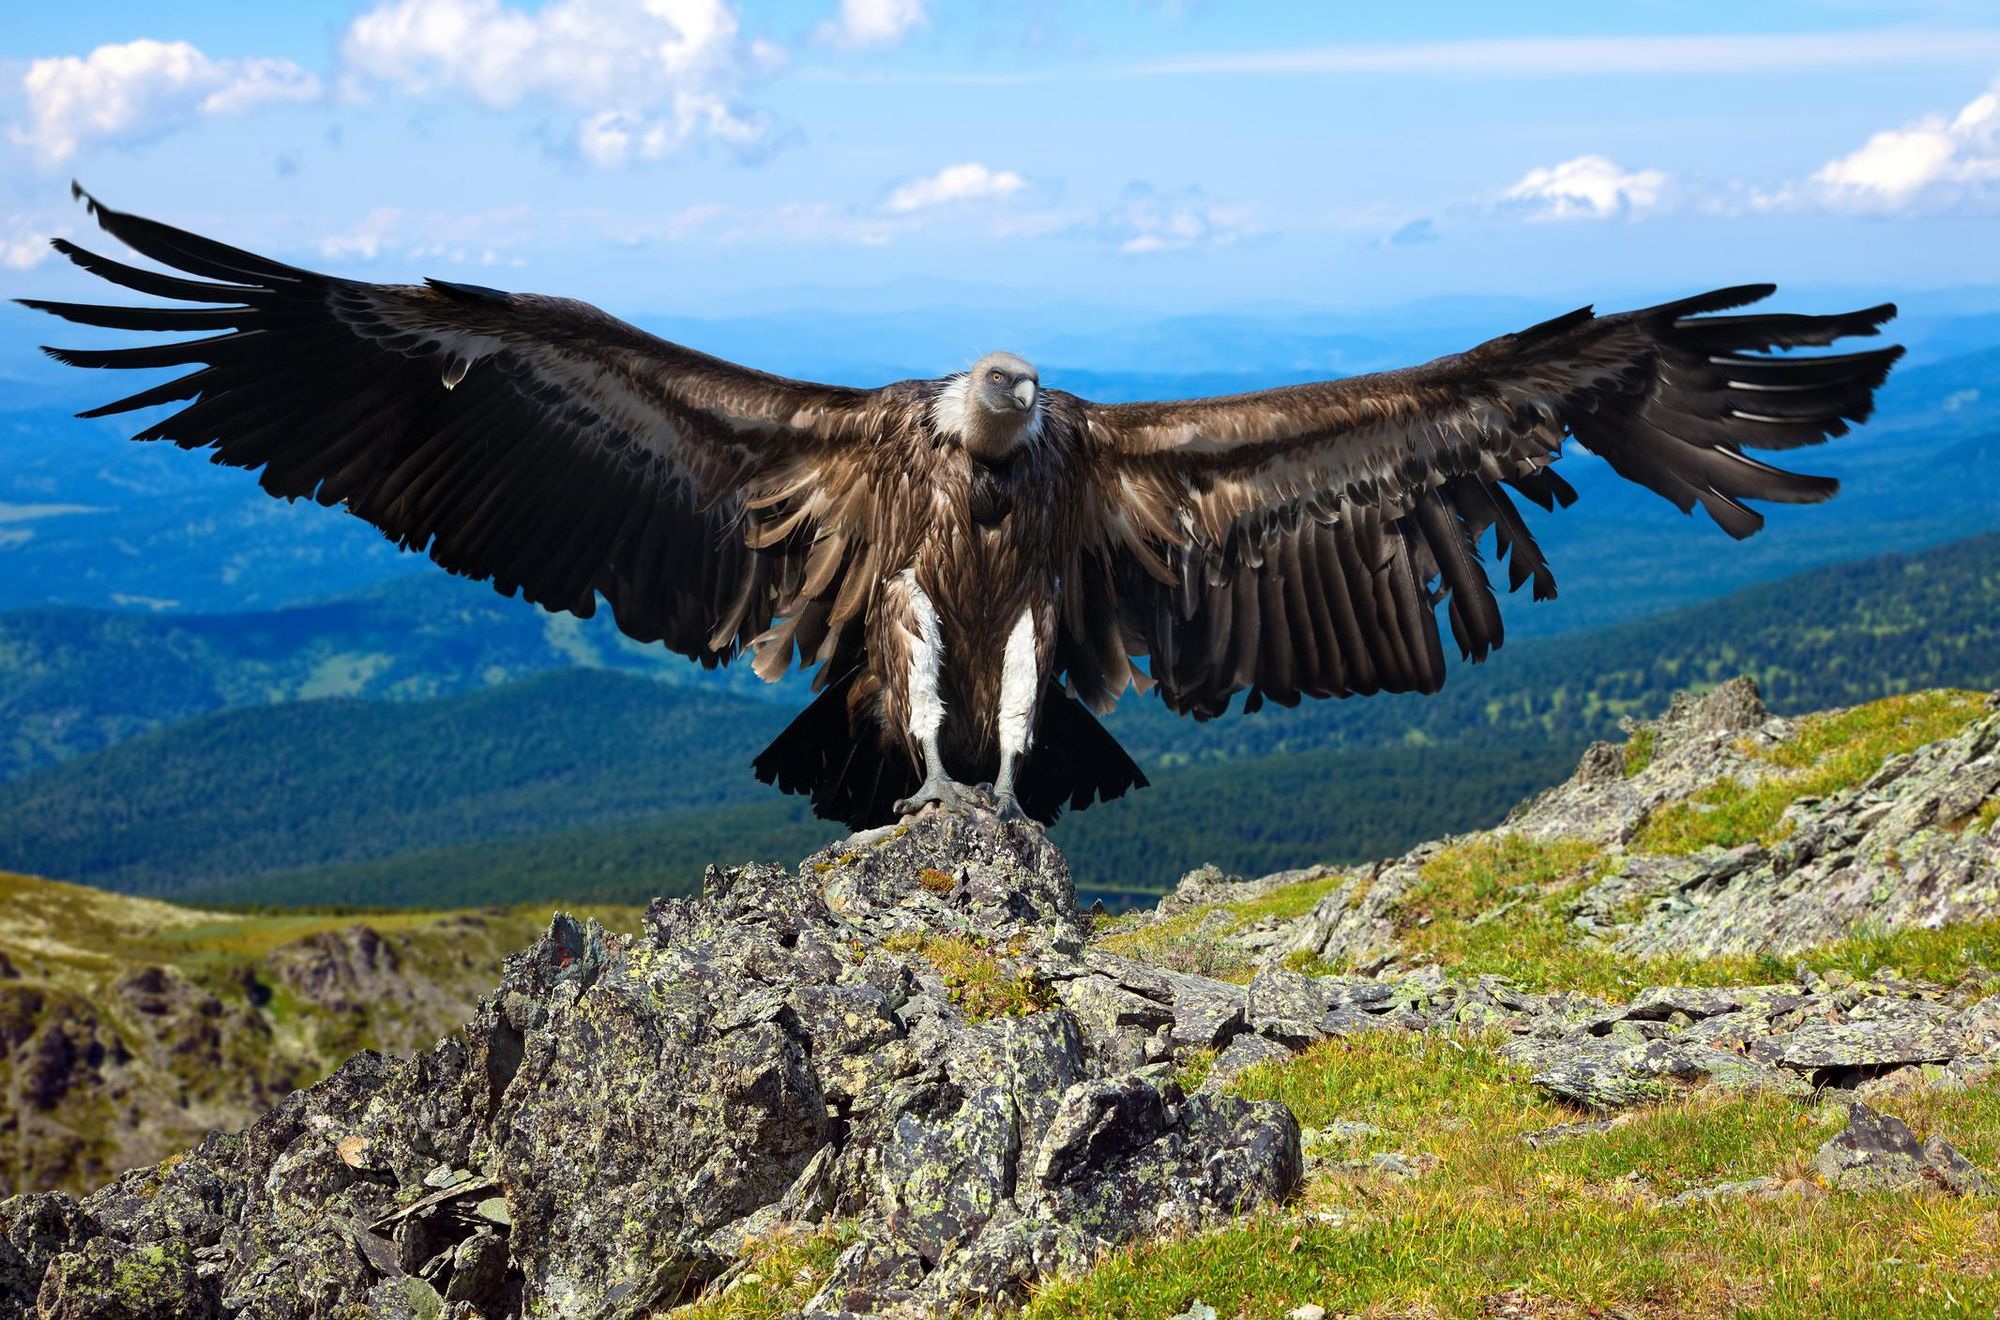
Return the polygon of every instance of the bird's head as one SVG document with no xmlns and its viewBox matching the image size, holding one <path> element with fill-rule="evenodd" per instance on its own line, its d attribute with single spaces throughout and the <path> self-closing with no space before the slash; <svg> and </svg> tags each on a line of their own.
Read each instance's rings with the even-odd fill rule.
<svg viewBox="0 0 2000 1320">
<path fill-rule="evenodd" d="M 959 429 L 963 444 L 976 459 L 989 464 L 1004 464 L 1036 431 L 1040 413 L 1039 382 L 1035 368 L 1019 356 L 1004 351 L 985 355 L 974 365 L 962 383 L 964 413 Z"/>
</svg>

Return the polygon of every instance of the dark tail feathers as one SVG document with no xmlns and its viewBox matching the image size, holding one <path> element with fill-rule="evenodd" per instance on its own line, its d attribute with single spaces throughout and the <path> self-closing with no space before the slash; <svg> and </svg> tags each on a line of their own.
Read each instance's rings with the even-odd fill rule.
<svg viewBox="0 0 2000 1320">
<path fill-rule="evenodd" d="M 788 793 L 809 795 L 815 814 L 859 830 L 888 823 L 895 818 L 893 804 L 913 792 L 919 784 L 918 769 L 898 754 L 884 752 L 874 737 L 849 729 L 847 702 L 852 676 L 829 686 L 753 760 L 756 777 Z M 1024 812 L 1045 824 L 1054 823 L 1065 807 L 1078 811 L 1096 801 L 1108 801 L 1149 783 L 1139 767 L 1081 703 L 1051 684 L 1041 705 L 1033 748 L 1020 772 L 1016 790 Z"/>
</svg>

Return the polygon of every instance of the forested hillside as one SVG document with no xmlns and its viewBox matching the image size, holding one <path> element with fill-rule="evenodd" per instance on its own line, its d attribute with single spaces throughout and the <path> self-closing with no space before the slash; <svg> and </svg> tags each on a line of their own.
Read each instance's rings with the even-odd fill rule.
<svg viewBox="0 0 2000 1320">
<path fill-rule="evenodd" d="M 0 865 L 133 890 L 215 901 L 443 904 L 568 896 L 627 901 L 694 884 L 710 860 L 798 856 L 836 832 L 754 782 L 746 762 L 790 715 L 789 707 L 614 673 L 559 673 L 442 700 L 401 704 L 340 699 L 246 708 L 187 722 L 0 786 Z M 1086 891 L 1110 895 L 1157 891 L 1203 860 L 1248 872 L 1305 861 L 1383 855 L 1426 835 L 1488 823 L 1517 798 L 1561 776 L 1586 741 L 1615 734 L 1619 716 L 1656 714 L 1672 691 L 1751 672 L 1779 711 L 1826 708 L 1920 687 L 2000 687 L 2000 534 L 1819 571 L 1697 607 L 1603 631 L 1511 643 L 1484 666 L 1460 666 L 1441 695 L 1313 703 L 1199 724 L 1172 718 L 1152 699 L 1129 697 L 1108 722 L 1153 775 L 1156 787 L 1065 820 L 1056 829 Z"/>
</svg>

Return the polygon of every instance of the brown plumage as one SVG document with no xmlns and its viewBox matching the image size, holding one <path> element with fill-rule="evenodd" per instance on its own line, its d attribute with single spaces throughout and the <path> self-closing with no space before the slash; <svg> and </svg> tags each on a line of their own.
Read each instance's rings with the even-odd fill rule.
<svg viewBox="0 0 2000 1320">
<path fill-rule="evenodd" d="M 1575 494 L 1551 468 L 1568 436 L 1688 512 L 1698 504 L 1732 537 L 1752 535 L 1763 521 L 1744 501 L 1824 501 L 1836 483 L 1767 466 L 1742 451 L 1813 445 L 1864 419 L 1900 348 L 1800 358 L 1770 352 L 1876 333 L 1893 306 L 1834 316 L 1720 313 L 1767 297 L 1770 286 L 1745 286 L 1616 316 L 1581 310 L 1417 368 L 1217 399 L 1105 406 L 1041 387 L 1032 366 L 998 353 L 961 376 L 863 390 L 787 381 L 668 343 L 578 302 L 442 282 L 400 287 L 319 276 L 89 202 L 104 229 L 178 274 L 136 269 L 57 239 L 58 250 L 111 283 L 197 307 L 121 308 L 37 301 L 26 304 L 90 326 L 215 333 L 158 346 L 51 354 L 83 368 L 199 368 L 84 415 L 184 404 L 136 437 L 213 450 L 217 461 L 256 470 L 270 494 L 340 505 L 443 566 L 554 609 L 589 617 L 602 596 L 623 632 L 715 666 L 750 651 L 761 676 L 817 665 L 818 699 L 755 763 L 761 778 L 812 796 L 819 813 L 861 827 L 991 779 L 1000 805 L 1046 820 L 1146 781 L 1095 720 L 1128 686 L 1155 687 L 1171 709 L 1207 719 L 1232 704 L 1438 688 L 1446 671 L 1437 606 L 1462 654 L 1479 661 L 1502 642 L 1503 621 L 1479 551 L 1487 530 L 1510 587 L 1552 597 L 1554 579 L 1511 494 L 1552 509 Z"/>
</svg>

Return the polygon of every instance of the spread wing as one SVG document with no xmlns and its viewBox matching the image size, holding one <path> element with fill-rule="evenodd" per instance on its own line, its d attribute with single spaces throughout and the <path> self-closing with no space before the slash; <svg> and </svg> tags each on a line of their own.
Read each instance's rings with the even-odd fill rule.
<svg viewBox="0 0 2000 1320">
<path fill-rule="evenodd" d="M 80 267 L 123 287 L 190 306 L 118 307 L 35 301 L 25 304 L 83 324 L 124 330 L 214 332 L 159 345 L 101 350 L 46 349 L 59 361 L 86 368 L 197 368 L 81 415 L 95 417 L 166 404 L 186 405 L 134 437 L 214 450 L 214 461 L 260 471 L 266 492 L 345 508 L 453 572 L 493 581 L 498 590 L 588 618 L 602 594 L 624 633 L 715 665 L 766 635 L 776 615 L 788 615 L 781 645 L 760 656 L 759 671 L 784 668 L 796 639 L 809 656 L 835 642 L 859 601 L 869 442 L 912 417 L 909 386 L 867 391 L 796 382 L 739 367 L 651 336 L 582 302 L 434 281 L 415 286 L 373 284 L 315 274 L 86 201 L 102 226 L 129 247 L 181 273 L 137 269 L 57 239 L 55 246 Z"/>
<path fill-rule="evenodd" d="M 1061 657 L 1078 692 L 1101 710 L 1136 672 L 1127 661 L 1140 655 L 1175 711 L 1211 717 L 1247 688 L 1246 708 L 1309 697 L 1439 688 L 1445 671 L 1435 606 L 1442 601 L 1460 652 L 1481 660 L 1504 636 L 1500 611 L 1481 560 L 1480 540 L 1489 528 L 1512 590 L 1532 581 L 1537 599 L 1555 595 L 1554 577 L 1509 492 L 1550 508 L 1574 501 L 1575 491 L 1550 467 L 1569 436 L 1688 513 L 1698 504 L 1732 537 L 1751 536 L 1764 521 L 1745 501 L 1814 502 L 1831 497 L 1838 483 L 1769 466 L 1743 451 L 1814 445 L 1864 419 L 1900 348 L 1795 358 L 1770 351 L 1872 334 L 1895 313 L 1888 305 L 1844 315 L 1704 315 L 1762 300 L 1773 288 L 1749 285 L 1636 312 L 1597 317 L 1587 308 L 1417 368 L 1231 397 L 1109 406 L 1069 401 L 1093 458 L 1095 535 L 1072 570 Z"/>
</svg>

